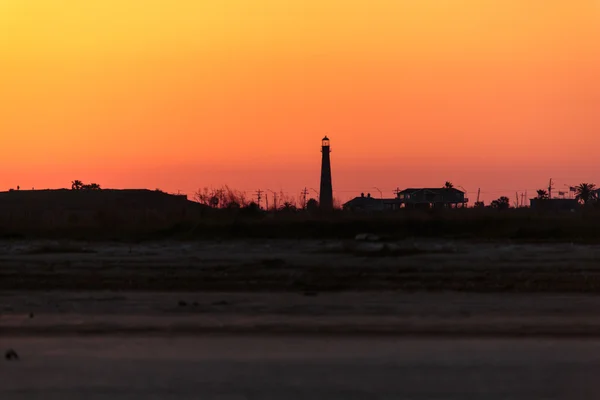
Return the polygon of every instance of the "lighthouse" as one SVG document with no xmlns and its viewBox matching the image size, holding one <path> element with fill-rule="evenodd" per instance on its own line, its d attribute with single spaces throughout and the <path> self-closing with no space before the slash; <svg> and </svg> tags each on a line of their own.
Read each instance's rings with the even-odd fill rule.
<svg viewBox="0 0 600 400">
<path fill-rule="evenodd" d="M 333 205 L 332 182 L 331 175 L 330 152 L 330 143 L 329 139 L 326 135 L 322 140 L 322 156 L 321 175 L 319 199 L 320 210 L 329 211 L 333 210 Z"/>
</svg>

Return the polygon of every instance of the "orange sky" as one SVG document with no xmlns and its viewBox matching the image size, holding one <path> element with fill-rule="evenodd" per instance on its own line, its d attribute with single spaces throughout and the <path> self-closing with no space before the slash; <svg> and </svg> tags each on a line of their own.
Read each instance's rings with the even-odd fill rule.
<svg viewBox="0 0 600 400">
<path fill-rule="evenodd" d="M 0 0 L 0 190 L 16 187 L 65 187 L 74 179 L 99 182 L 103 187 L 146 187 L 191 193 L 198 187 L 224 184 L 250 191 L 267 188 L 297 194 L 305 186 L 318 188 L 321 137 L 327 132 L 331 139 L 334 194 L 343 199 L 361 191 L 378 193 L 374 185 L 390 197 L 395 187 L 442 185 L 447 179 L 466 188 L 472 199 L 480 186 L 486 200 L 542 187 L 552 176 L 560 187 L 585 181 L 600 183 L 600 0 L 304 0 L 300 1 L 260 0 L 201 1 L 197 0 Z"/>
</svg>

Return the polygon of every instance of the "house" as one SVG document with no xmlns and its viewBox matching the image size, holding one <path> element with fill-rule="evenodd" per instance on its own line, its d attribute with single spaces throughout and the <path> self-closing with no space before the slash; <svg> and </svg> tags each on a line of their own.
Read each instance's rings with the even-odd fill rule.
<svg viewBox="0 0 600 400">
<path fill-rule="evenodd" d="M 356 197 L 353 199 L 343 204 L 343 209 L 350 211 L 382 211 L 384 208 L 382 199 L 376 199 L 372 197 L 370 193 L 366 196 L 362 192 L 360 197 Z"/>
<path fill-rule="evenodd" d="M 361 193 L 361 196 L 353 199 L 347 202 L 343 205 L 343 209 L 349 211 L 381 211 L 390 210 L 398 208 L 399 204 L 397 199 L 387 199 L 377 198 L 373 198 L 369 192 L 365 197 L 365 193 Z"/>
<path fill-rule="evenodd" d="M 396 210 L 402 207 L 409 208 L 422 208 L 439 207 L 450 208 L 465 207 L 468 200 L 463 191 L 453 188 L 409 188 L 402 191 L 398 192 L 396 198 L 380 199 L 374 198 L 369 194 L 364 194 L 349 201 L 343 205 L 343 210 L 356 211 L 377 211 Z"/>
<path fill-rule="evenodd" d="M 409 188 L 398 192 L 397 197 L 399 202 L 406 207 L 426 208 L 433 207 L 455 208 L 460 207 L 465 207 L 468 200 L 465 196 L 465 192 L 455 188 Z"/>
<path fill-rule="evenodd" d="M 557 211 L 571 211 L 576 209 L 580 206 L 577 199 L 562 198 L 542 199 L 534 198 L 530 200 L 530 206 L 532 210 Z"/>
</svg>

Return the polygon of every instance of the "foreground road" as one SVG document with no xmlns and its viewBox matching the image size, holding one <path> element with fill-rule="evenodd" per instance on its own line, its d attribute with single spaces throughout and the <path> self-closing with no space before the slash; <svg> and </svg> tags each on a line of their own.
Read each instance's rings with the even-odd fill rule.
<svg viewBox="0 0 600 400">
<path fill-rule="evenodd" d="M 0 361 L 0 398 L 4 400 L 25 399 L 228 399 L 471 399 L 598 399 L 596 379 L 600 374 L 600 341 L 568 340 L 434 340 L 363 338 L 246 337 L 242 336 L 218 337 L 202 336 L 194 338 L 126 338 L 106 337 L 2 338 L 1 349 L 13 347 L 22 358 L 18 361 Z"/>
</svg>

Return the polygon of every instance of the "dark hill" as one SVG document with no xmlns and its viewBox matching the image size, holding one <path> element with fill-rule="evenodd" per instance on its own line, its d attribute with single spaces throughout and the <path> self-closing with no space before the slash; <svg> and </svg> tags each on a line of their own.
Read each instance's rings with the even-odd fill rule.
<svg viewBox="0 0 600 400">
<path fill-rule="evenodd" d="M 89 210 L 107 206 L 160 209 L 184 206 L 189 202 L 186 195 L 174 195 L 159 191 L 153 191 L 145 189 L 128 189 L 120 190 L 114 189 L 92 190 L 80 190 L 59 189 L 55 190 L 23 190 L 4 192 L 0 192 L 0 209 L 11 208 L 34 210 L 38 208 L 47 209 Z"/>
<path fill-rule="evenodd" d="M 145 231 L 160 230 L 202 214 L 206 207 L 190 200 L 184 195 L 176 195 L 143 189 L 134 189 L 118 190 L 114 189 L 92 190 L 79 190 L 59 189 L 57 190 L 23 190 L 0 192 L 0 234 L 7 234 L 23 232 L 39 233 L 58 232 L 68 229 L 78 228 L 83 232 L 91 229 L 95 231 Z"/>
</svg>

